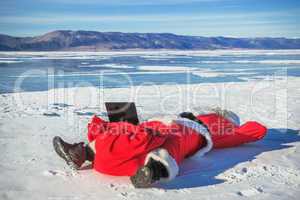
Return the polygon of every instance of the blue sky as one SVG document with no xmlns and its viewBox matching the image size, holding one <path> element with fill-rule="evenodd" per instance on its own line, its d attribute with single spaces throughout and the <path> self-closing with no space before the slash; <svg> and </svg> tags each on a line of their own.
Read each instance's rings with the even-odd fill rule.
<svg viewBox="0 0 300 200">
<path fill-rule="evenodd" d="M 42 34 L 54 30 L 85 30 L 108 31 L 135 32 L 167 32 L 186 35 L 213 36 L 254 37 L 262 37 L 266 36 L 277 37 L 281 37 L 300 38 L 300 0 L 71 0 L 0 0 L 0 33 L 18 36 L 30 36 Z"/>
</svg>

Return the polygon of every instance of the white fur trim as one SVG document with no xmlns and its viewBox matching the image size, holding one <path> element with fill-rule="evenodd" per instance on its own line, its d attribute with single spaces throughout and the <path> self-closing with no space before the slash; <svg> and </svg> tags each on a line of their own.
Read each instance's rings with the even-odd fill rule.
<svg viewBox="0 0 300 200">
<path fill-rule="evenodd" d="M 177 176 L 179 172 L 179 168 L 176 161 L 175 160 L 168 152 L 167 150 L 162 148 L 157 148 L 159 149 L 156 149 L 147 154 L 145 161 L 145 165 L 149 162 L 150 158 L 151 158 L 162 163 L 166 168 L 168 172 L 169 176 L 166 178 L 161 178 L 160 181 L 169 181 L 173 179 Z"/>
<path fill-rule="evenodd" d="M 235 113 L 231 111 L 229 111 L 227 112 L 225 117 L 233 123 L 238 126 L 240 126 L 240 120 L 239 116 Z"/>
<path fill-rule="evenodd" d="M 240 125 L 240 119 L 238 115 L 232 111 L 222 109 L 219 107 L 202 107 L 195 109 L 191 112 L 193 113 L 197 113 L 197 115 L 203 115 L 213 113 L 218 113 L 222 115 L 224 117 L 229 120 L 233 123 L 238 126 Z"/>
<path fill-rule="evenodd" d="M 148 119 L 147 121 L 159 121 L 167 125 L 171 124 L 175 118 L 176 119 L 177 119 L 177 115 L 162 115 L 164 116 L 159 116 Z"/>
<path fill-rule="evenodd" d="M 192 156 L 193 157 L 201 157 L 212 149 L 213 145 L 213 144 L 210 133 L 208 131 L 204 126 L 196 122 L 186 118 L 179 118 L 175 120 L 174 119 L 174 123 L 179 124 L 181 125 L 192 129 L 204 137 L 206 140 L 207 145 L 199 150 L 197 153 Z"/>
<path fill-rule="evenodd" d="M 213 113 L 215 113 L 215 108 L 213 107 L 202 107 L 198 108 L 191 113 L 195 113 L 197 115 L 203 115 Z"/>
<path fill-rule="evenodd" d="M 238 126 L 240 126 L 240 119 L 238 115 L 232 111 L 222 109 L 219 107 L 203 107 L 199 109 L 198 115 L 201 115 L 213 113 L 218 113 L 222 115 L 223 117 L 227 119 L 233 123 Z M 196 111 L 195 113 L 197 113 Z"/>
</svg>

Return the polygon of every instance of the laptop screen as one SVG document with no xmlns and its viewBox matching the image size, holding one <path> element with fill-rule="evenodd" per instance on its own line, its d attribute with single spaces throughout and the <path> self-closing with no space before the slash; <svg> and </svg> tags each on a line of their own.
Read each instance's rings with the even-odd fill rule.
<svg viewBox="0 0 300 200">
<path fill-rule="evenodd" d="M 139 122 L 135 105 L 133 102 L 106 102 L 105 104 L 110 122 L 115 122 L 124 121 L 137 125 Z"/>
</svg>

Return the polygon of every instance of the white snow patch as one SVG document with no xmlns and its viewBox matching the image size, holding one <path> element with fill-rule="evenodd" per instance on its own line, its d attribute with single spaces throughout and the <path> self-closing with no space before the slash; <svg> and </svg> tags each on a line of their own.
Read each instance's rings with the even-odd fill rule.
<svg viewBox="0 0 300 200">
<path fill-rule="evenodd" d="M 23 61 L 7 60 L 0 60 L 0 64 L 3 63 L 7 64 L 18 63 L 22 63 Z"/>
<path fill-rule="evenodd" d="M 261 61 L 257 60 L 239 60 L 235 61 L 231 61 L 234 63 L 254 63 L 269 64 L 300 64 L 300 60 L 259 60 Z"/>
<path fill-rule="evenodd" d="M 220 77 L 225 75 L 225 74 L 220 72 L 208 71 L 209 70 L 205 71 L 204 70 L 202 71 L 196 71 L 192 72 L 192 74 L 197 76 L 211 78 L 216 77 Z"/>
<path fill-rule="evenodd" d="M 221 56 L 226 55 L 243 56 L 248 55 L 252 56 L 259 55 L 300 55 L 300 50 L 212 50 L 190 51 L 168 50 L 156 50 L 142 51 L 125 51 L 89 52 L 29 52 L 1 52 L 0 54 L 1 56 L 10 57 L 31 56 L 38 59 L 39 57 L 43 59 L 44 58 L 48 59 L 51 58 L 62 58 L 67 57 L 77 59 L 81 59 L 85 58 L 92 59 L 105 59 L 111 56 L 124 56 L 137 55 L 142 56 L 146 58 L 170 58 L 180 56 Z"/>
<path fill-rule="evenodd" d="M 276 64 L 280 65 L 285 64 L 300 64 L 300 60 L 231 60 L 225 61 L 212 60 L 208 61 L 197 61 L 197 63 L 212 64 L 227 64 L 231 63 L 248 64 Z"/>
<path fill-rule="evenodd" d="M 152 71 L 191 71 L 196 69 L 196 68 L 181 66 L 139 66 L 138 68 L 139 70 Z"/>
<path fill-rule="evenodd" d="M 92 65 L 84 66 L 85 67 L 103 67 L 107 68 L 120 69 L 131 69 L 135 67 L 127 65 L 121 64 L 94 64 L 96 65 Z"/>
</svg>

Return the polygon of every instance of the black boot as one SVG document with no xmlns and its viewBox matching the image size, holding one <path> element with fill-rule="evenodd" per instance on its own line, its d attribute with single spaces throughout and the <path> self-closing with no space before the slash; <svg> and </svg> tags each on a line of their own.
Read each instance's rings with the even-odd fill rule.
<svg viewBox="0 0 300 200">
<path fill-rule="evenodd" d="M 193 113 L 189 112 L 183 112 L 179 114 L 180 117 L 189 119 L 198 123 L 205 127 L 209 132 L 209 130 L 208 128 L 201 120 L 197 119 L 197 118 Z"/>
<path fill-rule="evenodd" d="M 88 146 L 84 146 L 83 142 L 78 143 L 70 144 L 64 141 L 59 137 L 57 136 L 53 138 L 53 145 L 56 152 L 60 157 L 64 159 L 69 166 L 71 166 L 71 168 L 76 169 L 78 170 L 86 160 L 93 161 L 94 155 L 92 151 Z"/>
<path fill-rule="evenodd" d="M 145 188 L 149 187 L 154 183 L 162 178 L 167 178 L 168 176 L 168 172 L 166 168 L 162 163 L 151 158 L 147 164 L 139 169 L 138 170 L 135 175 L 131 176 L 130 179 L 133 185 L 137 188 Z"/>
</svg>

